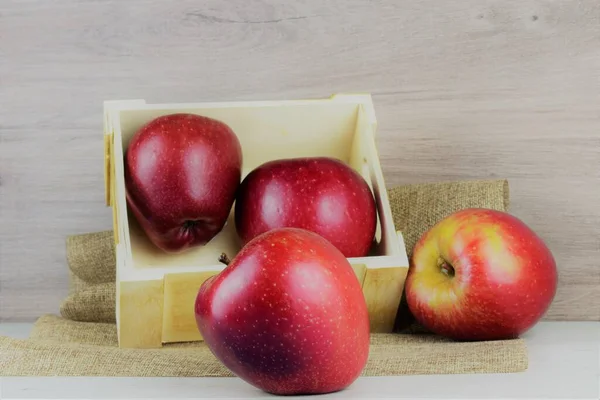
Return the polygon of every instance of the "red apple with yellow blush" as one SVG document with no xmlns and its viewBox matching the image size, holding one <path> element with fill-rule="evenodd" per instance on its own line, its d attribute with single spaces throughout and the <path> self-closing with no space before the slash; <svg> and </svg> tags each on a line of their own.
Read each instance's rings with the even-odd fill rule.
<svg viewBox="0 0 600 400">
<path fill-rule="evenodd" d="M 555 295 L 557 287 L 557 269 L 552 253 L 542 239 L 522 221 L 509 213 L 488 209 L 469 208 L 455 212 L 437 223 L 421 237 L 415 246 L 405 284 L 406 300 L 411 313 L 422 326 L 432 332 L 456 340 L 498 340 L 516 338 L 534 326 L 547 311 Z"/>
</svg>

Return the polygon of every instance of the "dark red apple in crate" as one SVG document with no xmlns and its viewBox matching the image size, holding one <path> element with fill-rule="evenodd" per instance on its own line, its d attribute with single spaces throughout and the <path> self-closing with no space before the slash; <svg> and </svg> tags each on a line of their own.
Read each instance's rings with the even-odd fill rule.
<svg viewBox="0 0 600 400">
<path fill-rule="evenodd" d="M 130 142 L 125 155 L 125 179 L 128 204 L 144 232 L 157 247 L 168 252 L 178 252 L 190 247 L 204 245 L 221 231 L 230 213 L 241 178 L 242 158 L 241 146 L 236 135 L 225 123 L 195 114 L 177 113 L 156 118 L 145 125 L 136 133 Z"/>
<path fill-rule="evenodd" d="M 496 340 L 516 338 L 537 323 L 550 306 L 557 288 L 557 271 L 554 258 L 549 249 L 540 237 L 519 219 L 505 212 L 488 209 L 466 209 L 454 213 L 440 221 L 422 236 L 415 246 L 405 285 L 407 303 L 412 314 L 421 325 L 433 332 L 457 340 Z"/>
<path fill-rule="evenodd" d="M 369 318 L 366 304 L 360 285 L 350 264 L 340 251 L 318 234 L 296 228 L 273 229 L 253 239 L 242 249 L 222 272 L 208 279 L 200 288 L 195 304 L 195 312 L 198 328 L 209 348 L 224 365 L 240 378 L 267 392 L 278 394 L 309 394 L 333 392 L 346 388 L 360 375 L 367 361 L 369 348 Z"/>
<path fill-rule="evenodd" d="M 366 181 L 353 169 L 339 160 L 326 157 L 307 157 L 275 160 L 264 163 L 249 173 L 241 183 L 235 206 L 235 222 L 237 232 L 243 244 L 271 229 L 286 227 L 297 227 L 317 233 L 327 239 L 347 257 L 361 257 L 367 255 L 372 245 L 377 223 L 377 210 L 374 198 Z"/>
</svg>

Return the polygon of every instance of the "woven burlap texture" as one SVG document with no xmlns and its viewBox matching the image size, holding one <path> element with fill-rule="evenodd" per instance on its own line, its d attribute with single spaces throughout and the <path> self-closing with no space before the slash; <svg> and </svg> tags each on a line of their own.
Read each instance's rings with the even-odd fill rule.
<svg viewBox="0 0 600 400">
<path fill-rule="evenodd" d="M 232 376 L 202 343 L 167 344 L 161 349 L 118 349 L 115 321 L 115 266 L 113 236 L 111 231 L 72 235 L 67 240 L 67 261 L 71 278 L 70 293 L 60 307 L 61 316 L 43 315 L 36 323 L 30 338 L 26 340 L 0 338 L 0 374 L 7 376 L 37 375 L 78 376 Z M 523 339 L 502 341 L 469 343 L 457 343 L 425 333 L 372 334 L 369 363 L 363 372 L 364 376 L 461 373 L 489 373 L 518 372 L 527 368 L 527 353 Z M 469 207 L 479 207 L 508 210 L 508 183 L 504 180 L 492 180 L 408 185 L 388 190 L 396 229 L 403 231 L 409 255 L 418 237 L 442 218 L 457 210 Z"/>
<path fill-rule="evenodd" d="M 115 323 L 90 323 L 67 320 L 61 317 L 48 315 L 40 318 L 36 323 L 30 339 L 26 340 L 0 338 L 0 352 L 4 364 L 0 369 L 3 376 L 33 375 L 38 376 L 110 376 L 173 377 L 228 377 L 233 376 L 212 354 L 203 342 L 175 344 L 168 344 L 160 349 L 118 349 Z M 478 373 L 486 372 L 505 373 L 521 371 L 527 369 L 527 357 L 525 344 L 520 340 L 468 343 L 456 343 L 431 335 L 387 334 L 373 334 L 371 338 L 369 360 L 361 375 L 366 376 Z"/>
</svg>

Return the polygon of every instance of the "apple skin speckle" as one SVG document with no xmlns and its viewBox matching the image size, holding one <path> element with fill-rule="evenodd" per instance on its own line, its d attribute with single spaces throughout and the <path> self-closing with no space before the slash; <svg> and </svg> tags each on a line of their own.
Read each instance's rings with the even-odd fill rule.
<svg viewBox="0 0 600 400">
<path fill-rule="evenodd" d="M 346 388 L 359 377 L 368 360 L 370 327 L 368 312 L 362 289 L 348 261 L 340 251 L 318 234 L 298 228 L 278 228 L 258 236 L 247 244 L 221 273 L 206 281 L 199 290 L 195 304 L 195 315 L 198 328 L 210 350 L 226 367 L 243 380 L 267 392 L 280 395 L 319 394 L 334 392 Z"/>
<path fill-rule="evenodd" d="M 326 156 L 275 160 L 262 164 L 249 173 L 241 183 L 236 200 L 235 209 L 235 222 L 237 233 L 244 244 L 259 235 L 271 229 L 287 227 L 294 227 L 308 230 L 317 233 L 329 241 L 347 257 L 362 257 L 368 254 L 373 243 L 377 220 L 377 209 L 373 195 L 367 183 L 360 174 L 341 161 Z"/>
<path fill-rule="evenodd" d="M 152 243 L 166 252 L 179 252 L 191 247 L 205 244 L 220 232 L 225 225 L 235 198 L 235 194 L 241 180 L 242 150 L 237 136 L 226 124 L 213 119 L 193 114 L 177 113 L 155 118 L 138 130 L 128 145 L 124 159 L 127 202 L 138 222 Z"/>
</svg>

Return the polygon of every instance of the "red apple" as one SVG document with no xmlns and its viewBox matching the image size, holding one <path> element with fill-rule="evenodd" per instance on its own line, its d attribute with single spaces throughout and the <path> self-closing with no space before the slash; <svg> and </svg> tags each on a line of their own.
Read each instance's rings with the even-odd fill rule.
<svg viewBox="0 0 600 400">
<path fill-rule="evenodd" d="M 369 321 L 367 308 L 360 284 L 349 262 L 333 245 L 315 233 L 295 228 L 273 229 L 253 239 L 237 254 L 223 271 L 204 282 L 200 288 L 195 303 L 195 313 L 198 328 L 206 344 L 217 358 L 237 376 L 256 387 L 273 394 L 314 394 L 338 391 L 347 387 L 360 375 L 368 359 L 369 343 Z"/>
<path fill-rule="evenodd" d="M 243 244 L 263 233 L 275 228 L 294 227 L 308 230 L 317 233 L 329 241 L 347 257 L 358 257 L 367 255 L 372 245 L 377 221 L 375 200 L 366 181 L 353 169 L 339 160 L 325 157 L 308 157 L 306 158 L 283 159 L 266 162 L 249 173 L 241 183 L 235 205 L 235 218 L 236 230 Z"/>
<path fill-rule="evenodd" d="M 454 213 L 441 220 L 422 236 L 415 246 L 405 285 L 407 303 L 411 313 L 420 324 L 430 331 L 455 340 L 498 340 L 515 338 L 531 328 L 546 312 L 554 298 L 557 286 L 557 270 L 553 256 L 541 238 L 520 220 L 508 213 L 487 209 L 465 209 Z"/>
<path fill-rule="evenodd" d="M 157 247 L 167 252 L 178 252 L 188 248 L 205 244 L 221 231 L 230 213 L 241 178 L 242 156 L 241 146 L 235 133 L 223 122 L 197 115 L 179 113 L 159 117 L 149 122 L 136 133 L 130 142 L 125 154 L 125 180 L 128 205 L 147 236 Z"/>
</svg>

